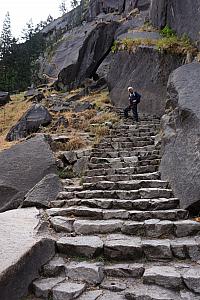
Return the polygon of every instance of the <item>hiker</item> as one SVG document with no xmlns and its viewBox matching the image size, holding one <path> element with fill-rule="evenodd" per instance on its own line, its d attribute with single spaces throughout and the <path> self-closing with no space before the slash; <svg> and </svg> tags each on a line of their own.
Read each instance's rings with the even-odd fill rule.
<svg viewBox="0 0 200 300">
<path fill-rule="evenodd" d="M 124 117 L 127 118 L 128 118 L 128 112 L 132 110 L 133 114 L 133 117 L 136 122 L 140 121 L 138 119 L 137 105 L 141 102 L 140 101 L 141 95 L 135 91 L 134 93 L 133 87 L 129 87 L 128 89 L 129 95 L 129 106 L 125 108 L 124 113 Z"/>
</svg>

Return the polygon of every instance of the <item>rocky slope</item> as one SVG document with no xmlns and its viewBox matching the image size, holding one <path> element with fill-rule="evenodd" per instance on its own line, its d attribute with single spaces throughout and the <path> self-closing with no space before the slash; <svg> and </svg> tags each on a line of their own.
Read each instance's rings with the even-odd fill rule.
<svg viewBox="0 0 200 300">
<path fill-rule="evenodd" d="M 83 185 L 69 186 L 67 180 L 64 185 L 64 189 L 56 200 L 51 202 L 51 208 L 46 210 L 51 226 L 55 232 L 55 236 L 57 247 L 57 254 L 50 262 L 43 267 L 40 277 L 35 280 L 31 286 L 32 293 L 39 299 L 78 299 L 82 300 L 129 299 L 145 299 L 156 300 L 160 299 L 173 300 L 198 299 L 200 292 L 199 288 L 200 270 L 198 262 L 200 254 L 199 249 L 199 242 L 200 223 L 188 219 L 188 211 L 179 208 L 179 199 L 175 198 L 167 181 L 160 180 L 158 169 L 160 160 L 159 147 L 154 145 L 154 138 L 159 128 L 159 120 L 154 118 L 144 118 L 138 126 L 122 122 L 112 130 L 111 134 L 103 139 L 92 151 L 88 168 L 83 179 Z M 34 299 L 33 294 L 27 299 Z"/>
</svg>

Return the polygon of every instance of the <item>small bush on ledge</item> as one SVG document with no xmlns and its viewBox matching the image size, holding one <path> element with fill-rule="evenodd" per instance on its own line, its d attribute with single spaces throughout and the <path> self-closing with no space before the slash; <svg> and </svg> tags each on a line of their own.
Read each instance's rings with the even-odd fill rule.
<svg viewBox="0 0 200 300">
<path fill-rule="evenodd" d="M 115 41 L 112 48 L 112 52 L 115 53 L 119 51 L 127 51 L 131 53 L 135 52 L 136 49 L 141 46 L 150 46 L 154 47 L 158 50 L 176 54 L 185 54 L 190 53 L 195 56 L 195 54 L 196 56 L 198 51 L 196 47 L 192 44 L 188 36 L 184 35 L 180 37 L 178 37 L 174 31 L 167 26 L 165 26 L 160 32 L 162 38 L 158 39 L 159 40 L 147 38 L 144 39 L 142 38 L 133 39 L 129 38 L 122 39 L 124 40 L 119 40 Z"/>
</svg>

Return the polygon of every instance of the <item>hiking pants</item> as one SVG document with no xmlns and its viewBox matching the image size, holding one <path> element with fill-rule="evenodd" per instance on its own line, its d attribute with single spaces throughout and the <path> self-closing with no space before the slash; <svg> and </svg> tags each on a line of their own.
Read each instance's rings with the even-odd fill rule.
<svg viewBox="0 0 200 300">
<path fill-rule="evenodd" d="M 129 106 L 125 108 L 124 113 L 124 117 L 127 118 L 128 118 L 128 111 L 129 113 L 132 109 L 133 115 L 133 117 L 136 122 L 138 122 L 138 115 L 137 108 L 137 104 L 133 104 L 132 107 L 130 104 Z"/>
</svg>

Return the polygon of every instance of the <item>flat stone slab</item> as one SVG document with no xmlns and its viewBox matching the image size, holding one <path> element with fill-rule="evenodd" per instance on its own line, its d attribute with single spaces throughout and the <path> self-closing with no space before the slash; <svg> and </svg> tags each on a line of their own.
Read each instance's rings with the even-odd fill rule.
<svg viewBox="0 0 200 300">
<path fill-rule="evenodd" d="M 75 299 L 81 295 L 86 288 L 86 285 L 84 284 L 75 283 L 67 281 L 66 281 L 59 284 L 55 287 L 53 289 L 53 295 L 52 300 L 70 300 Z"/>
<path fill-rule="evenodd" d="M 123 282 L 125 281 L 123 279 L 123 281 L 119 279 L 113 278 L 105 278 L 101 284 L 100 287 L 106 290 L 109 290 L 115 292 L 119 292 L 123 291 L 127 288 L 127 284 Z"/>
<path fill-rule="evenodd" d="M 79 280 L 87 283 L 94 284 L 100 284 L 104 277 L 103 269 L 103 265 L 99 263 L 95 263 L 83 262 L 79 263 L 75 262 L 71 262 L 70 264 L 66 265 L 65 270 L 67 278 L 68 277 L 73 280 Z"/>
<path fill-rule="evenodd" d="M 64 231 L 65 232 L 69 232 L 67 233 L 73 232 L 74 228 L 73 230 L 73 224 L 75 220 L 74 218 L 58 216 L 57 216 L 50 218 L 50 222 L 53 228 L 58 232 Z"/>
<path fill-rule="evenodd" d="M 18 209 L 0 213 L 0 246 L 1 244 L 0 253 L 0 291 L 1 299 L 8 300 L 15 300 L 27 294 L 29 284 L 38 276 L 38 272 L 42 265 L 44 265 L 48 260 L 54 256 L 55 252 L 54 241 L 37 236 L 37 231 L 36 229 L 39 225 L 40 220 L 38 219 L 39 211 L 35 208 L 25 208 L 23 209 Z"/>
<path fill-rule="evenodd" d="M 106 275 L 106 276 L 115 277 L 124 277 L 124 278 L 128 277 L 135 278 L 141 278 L 145 270 L 143 264 L 136 264 L 138 263 L 132 264 L 127 264 L 123 263 L 125 264 L 115 264 L 107 265 L 104 267 L 104 271 Z"/>
<path fill-rule="evenodd" d="M 170 240 L 144 240 L 143 243 L 143 248 L 145 255 L 146 256 L 148 260 L 169 259 L 173 258 L 172 257 L 172 254 L 170 246 Z"/>
<path fill-rule="evenodd" d="M 95 291 L 91 291 L 87 292 L 79 297 L 79 300 L 98 300 L 101 295 L 102 295 L 102 291 L 101 290 L 97 290 Z"/>
<path fill-rule="evenodd" d="M 79 236 L 75 237 L 64 237 L 58 240 L 57 242 L 58 250 L 63 253 L 74 256 L 75 255 L 79 255 L 87 257 L 93 257 L 99 255 L 103 249 L 103 242 L 99 237 L 95 236 Z"/>
<path fill-rule="evenodd" d="M 149 284 L 153 284 L 165 287 L 165 288 L 176 289 L 180 289 L 183 287 L 181 275 L 176 270 L 174 267 L 164 266 L 154 266 L 150 268 L 148 268 L 146 269 L 144 274 L 143 277 L 143 282 Z"/>
<path fill-rule="evenodd" d="M 123 235 L 118 234 L 108 235 L 106 242 L 105 240 L 104 249 L 104 254 L 107 258 L 120 260 L 122 259 L 126 259 L 136 260 L 142 257 L 143 253 L 141 245 L 141 239 L 136 237 L 130 237 Z"/>
<path fill-rule="evenodd" d="M 121 229 L 123 222 L 119 220 L 77 220 L 76 222 L 75 220 L 74 226 L 75 232 L 79 234 L 96 234 L 94 233 L 101 234 L 116 232 L 119 232 Z"/>
<path fill-rule="evenodd" d="M 150 286 L 141 284 L 135 287 L 128 290 L 127 289 L 126 295 L 126 299 L 131 300 L 181 300 L 179 296 L 176 292 L 157 286 L 151 285 Z"/>
<path fill-rule="evenodd" d="M 55 276 L 53 277 L 60 275 L 61 273 L 65 273 L 65 262 L 63 258 L 56 255 L 52 260 L 45 265 L 43 267 L 43 273 L 45 277 L 50 277 Z"/>
<path fill-rule="evenodd" d="M 200 267 L 195 267 L 197 268 L 192 268 L 183 274 L 183 278 L 184 282 L 188 289 L 195 293 L 199 293 L 200 295 Z"/>
<path fill-rule="evenodd" d="M 55 286 L 65 280 L 65 278 L 59 277 L 54 278 L 53 276 L 53 278 L 49 278 L 39 279 L 33 282 L 32 287 L 33 285 L 34 294 L 38 297 L 40 297 L 48 299 L 50 292 Z"/>
</svg>

